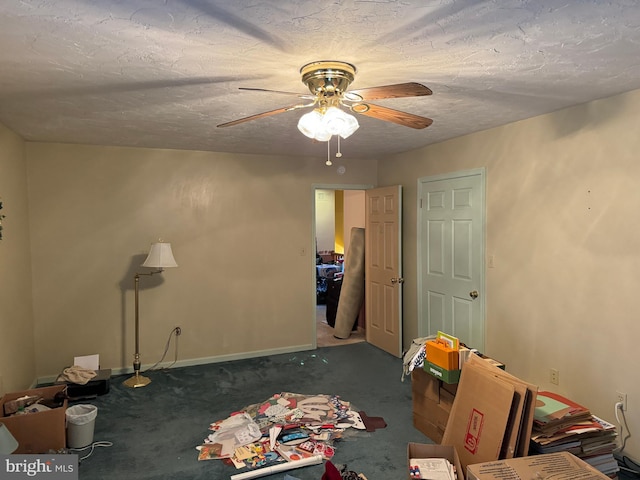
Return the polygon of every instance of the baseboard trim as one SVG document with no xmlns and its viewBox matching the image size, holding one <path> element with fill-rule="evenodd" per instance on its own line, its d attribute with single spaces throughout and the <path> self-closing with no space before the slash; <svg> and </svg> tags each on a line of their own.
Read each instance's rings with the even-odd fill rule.
<svg viewBox="0 0 640 480">
<path fill-rule="evenodd" d="M 204 357 L 192 359 L 180 360 L 176 362 L 168 361 L 157 365 L 153 370 L 159 370 L 171 367 L 172 368 L 195 366 L 255 358 L 273 355 L 292 353 L 311 350 L 317 348 L 311 344 L 303 344 L 305 345 L 292 346 L 280 348 L 260 350 L 208 357 Z M 42 385 L 54 383 L 59 375 L 38 377 L 35 385 Z M 119 368 L 112 368 L 112 375 L 120 375 L 133 373 L 133 367 L 123 367 Z M 154 366 L 154 364 L 149 364 L 141 366 L 141 373 Z"/>
</svg>

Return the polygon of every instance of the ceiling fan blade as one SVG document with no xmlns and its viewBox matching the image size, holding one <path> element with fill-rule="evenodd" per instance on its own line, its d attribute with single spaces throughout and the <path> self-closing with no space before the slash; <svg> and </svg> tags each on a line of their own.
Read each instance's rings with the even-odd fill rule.
<svg viewBox="0 0 640 480">
<path fill-rule="evenodd" d="M 378 105 L 361 103 L 353 106 L 352 110 L 357 113 L 374 118 L 395 123 L 404 126 L 410 127 L 416 129 L 422 129 L 427 127 L 433 123 L 432 119 L 384 107 Z"/>
<path fill-rule="evenodd" d="M 359 96 L 364 100 L 373 100 L 391 98 L 397 98 L 423 96 L 432 94 L 432 91 L 427 87 L 419 83 L 413 82 L 399 84 L 373 87 L 356 90 L 351 90 L 345 93 L 345 99 L 349 100 L 349 95 L 354 94 Z"/>
<path fill-rule="evenodd" d="M 280 108 L 275 110 L 264 112 L 250 116 L 238 119 L 228 122 L 217 125 L 217 127 L 224 127 L 233 126 L 242 123 L 266 117 L 306 107 L 313 105 L 311 104 L 307 105 L 296 105 L 285 107 Z"/>
<path fill-rule="evenodd" d="M 239 87 L 240 90 L 253 91 L 279 94 L 292 96 L 296 96 L 300 98 L 311 99 L 316 98 L 312 95 L 308 94 L 303 94 L 291 92 L 283 91 L 272 90 L 260 88 Z"/>
</svg>

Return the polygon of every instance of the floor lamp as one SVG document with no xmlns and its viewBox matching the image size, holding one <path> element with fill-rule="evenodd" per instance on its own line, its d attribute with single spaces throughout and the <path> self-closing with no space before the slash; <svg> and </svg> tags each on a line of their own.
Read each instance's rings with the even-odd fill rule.
<svg viewBox="0 0 640 480">
<path fill-rule="evenodd" d="M 173 256 L 171 244 L 160 241 L 151 245 L 150 251 L 145 261 L 142 266 L 157 269 L 150 272 L 140 273 L 136 273 L 134 277 L 135 293 L 135 353 L 133 365 L 134 371 L 134 375 L 122 383 L 126 386 L 134 388 L 147 386 L 152 380 L 139 374 L 141 365 L 139 347 L 139 284 L 140 276 L 145 275 L 150 276 L 162 272 L 165 268 L 176 267 L 178 266 Z"/>
</svg>

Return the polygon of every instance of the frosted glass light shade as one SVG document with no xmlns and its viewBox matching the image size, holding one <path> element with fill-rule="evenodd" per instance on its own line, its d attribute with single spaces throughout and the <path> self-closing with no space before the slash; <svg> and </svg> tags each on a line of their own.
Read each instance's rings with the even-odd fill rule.
<svg viewBox="0 0 640 480">
<path fill-rule="evenodd" d="M 15 438 L 4 424 L 0 422 L 0 454 L 11 454 L 18 448 L 19 444 Z"/>
<path fill-rule="evenodd" d="M 319 110 L 315 109 L 303 115 L 302 115 L 298 123 L 298 130 L 306 136 L 313 139 L 315 136 L 318 129 L 322 123 L 322 115 Z"/>
<path fill-rule="evenodd" d="M 330 132 L 329 132 L 321 125 L 316 132 L 314 138 L 315 140 L 324 142 L 325 141 L 329 141 L 331 137 L 332 136 Z"/>
<path fill-rule="evenodd" d="M 298 129 L 307 137 L 320 141 L 329 141 L 332 135 L 339 135 L 343 138 L 347 138 L 360 127 L 355 117 L 345 112 L 341 109 L 337 107 L 329 107 L 324 114 L 319 109 L 315 109 L 301 117 L 298 123 Z"/>
<path fill-rule="evenodd" d="M 325 130 L 332 135 L 339 135 L 343 138 L 347 138 L 359 128 L 359 125 L 355 117 L 336 107 L 329 107 L 326 112 L 323 119 L 323 125 L 325 126 Z"/>
<path fill-rule="evenodd" d="M 150 251 L 145 261 L 141 266 L 156 268 L 165 268 L 176 267 L 178 266 L 173 255 L 170 243 L 163 242 L 159 242 L 151 245 Z"/>
</svg>

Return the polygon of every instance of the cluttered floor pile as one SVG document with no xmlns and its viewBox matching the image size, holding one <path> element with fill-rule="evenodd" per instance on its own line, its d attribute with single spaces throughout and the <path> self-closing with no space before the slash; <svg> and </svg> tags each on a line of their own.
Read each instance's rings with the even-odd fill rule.
<svg viewBox="0 0 640 480">
<path fill-rule="evenodd" d="M 372 432 L 387 425 L 382 417 L 370 417 L 363 411 L 356 411 L 349 402 L 336 395 L 311 395 L 283 392 L 274 395 L 265 401 L 247 406 L 231 414 L 228 418 L 216 421 L 208 427 L 211 432 L 197 448 L 199 460 L 222 460 L 242 471 L 232 476 L 233 480 L 249 479 L 311 465 L 319 464 L 326 460 L 326 477 L 330 479 L 335 467 L 331 462 L 337 449 L 336 442 L 360 431 Z M 365 479 L 361 473 L 357 478 Z"/>
</svg>

